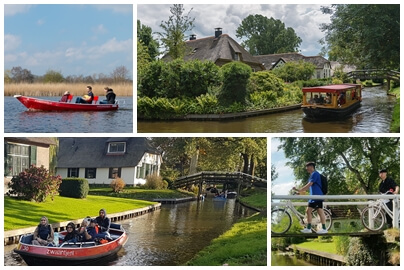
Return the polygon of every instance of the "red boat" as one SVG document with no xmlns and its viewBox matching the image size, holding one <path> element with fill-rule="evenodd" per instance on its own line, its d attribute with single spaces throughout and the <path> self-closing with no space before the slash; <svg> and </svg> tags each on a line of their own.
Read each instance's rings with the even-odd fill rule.
<svg viewBox="0 0 404 270">
<path fill-rule="evenodd" d="M 55 247 L 47 246 L 37 246 L 31 244 L 33 236 L 33 234 L 23 235 L 17 247 L 13 250 L 20 255 L 28 265 L 102 265 L 111 260 L 117 257 L 117 253 L 127 241 L 127 235 L 121 225 L 112 223 L 109 231 L 112 240 L 102 244 L 97 242 L 91 242 L 63 243 L 61 238 L 66 234 L 66 231 L 60 232 L 59 246 Z"/>
<path fill-rule="evenodd" d="M 18 99 L 21 103 L 31 111 L 109 111 L 118 109 L 118 104 L 85 104 L 65 102 L 52 101 L 40 99 L 18 95 L 13 96 Z"/>
</svg>

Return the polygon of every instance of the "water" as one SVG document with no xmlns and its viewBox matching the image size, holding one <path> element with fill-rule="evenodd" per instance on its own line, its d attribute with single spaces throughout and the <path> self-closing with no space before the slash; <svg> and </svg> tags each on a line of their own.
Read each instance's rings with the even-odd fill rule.
<svg viewBox="0 0 404 270">
<path fill-rule="evenodd" d="M 246 217 L 251 215 L 255 212 L 236 203 L 234 199 L 229 199 L 225 202 L 214 202 L 210 197 L 203 201 L 196 201 L 173 205 L 163 205 L 162 209 L 142 216 L 120 222 L 123 226 L 128 234 L 129 238 L 123 249 L 118 253 L 118 259 L 110 263 L 110 265 L 125 266 L 153 266 L 182 265 L 194 257 L 196 253 L 209 244 L 211 240 L 223 233 L 230 228 L 235 221 L 242 217 Z M 12 251 L 15 245 L 5 246 L 5 265 L 25 265 Z"/>
<path fill-rule="evenodd" d="M 133 133 L 133 97 L 118 97 L 120 108 L 116 111 L 94 112 L 31 112 L 15 98 L 6 96 L 4 99 L 4 132 L 7 133 L 85 133 Z M 38 98 L 56 101 L 61 97 L 38 97 Z"/>
<path fill-rule="evenodd" d="M 363 98 L 361 107 L 350 117 L 346 119 L 338 121 L 320 122 L 310 122 L 304 119 L 304 114 L 300 109 L 286 112 L 259 116 L 241 119 L 221 121 L 137 121 L 138 132 L 143 133 L 149 133 L 168 132 L 173 133 L 177 132 L 214 133 L 282 133 L 286 132 L 293 133 L 348 133 L 352 132 L 359 133 L 384 133 L 389 131 L 395 98 L 387 95 L 386 90 L 381 87 L 372 87 L 363 89 Z"/>
<path fill-rule="evenodd" d="M 303 260 L 298 259 L 294 256 L 293 255 L 289 256 L 288 254 L 276 252 L 277 251 L 271 251 L 271 266 L 311 266 L 314 264 L 311 264 Z"/>
</svg>

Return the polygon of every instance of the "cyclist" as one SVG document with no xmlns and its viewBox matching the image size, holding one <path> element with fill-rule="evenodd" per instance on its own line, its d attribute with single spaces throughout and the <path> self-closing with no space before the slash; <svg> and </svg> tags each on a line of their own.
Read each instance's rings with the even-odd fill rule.
<svg viewBox="0 0 404 270">
<path fill-rule="evenodd" d="M 319 173 L 315 169 L 315 162 L 306 162 L 306 169 L 310 176 L 307 184 L 300 189 L 293 188 L 301 194 L 307 190 L 310 190 L 310 195 L 324 195 L 322 191 L 321 181 L 321 177 Z M 325 223 L 325 215 L 323 209 L 323 200 L 312 200 L 312 199 L 308 201 L 308 206 L 306 210 L 307 220 L 307 227 L 300 231 L 303 233 L 310 233 L 312 232 L 311 228 L 312 214 L 313 209 L 316 209 L 320 217 L 320 220 L 322 224 L 322 229 L 317 231 L 317 234 L 324 234 L 328 233 Z"/>
<path fill-rule="evenodd" d="M 387 171 L 386 169 L 382 169 L 380 170 L 379 171 L 379 177 L 380 177 L 382 181 L 379 185 L 379 192 L 384 193 L 390 192 L 394 194 L 398 194 L 399 190 L 399 187 L 391 177 L 387 177 Z M 392 218 L 387 213 L 386 217 L 387 225 L 390 229 L 392 226 Z M 390 210 L 393 210 L 393 207 L 392 200 L 388 200 L 390 201 L 386 204 Z"/>
</svg>

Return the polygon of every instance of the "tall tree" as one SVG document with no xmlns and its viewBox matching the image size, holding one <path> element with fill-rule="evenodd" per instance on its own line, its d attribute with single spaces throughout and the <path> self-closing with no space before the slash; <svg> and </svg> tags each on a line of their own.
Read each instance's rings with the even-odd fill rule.
<svg viewBox="0 0 404 270">
<path fill-rule="evenodd" d="M 152 32 L 152 28 L 148 26 L 141 24 L 141 20 L 137 20 L 137 36 L 138 42 L 140 42 L 147 48 L 147 52 L 151 59 L 155 59 L 158 56 L 159 52 L 158 50 L 159 44 L 153 37 Z"/>
<path fill-rule="evenodd" d="M 19 66 L 17 67 L 13 67 L 10 72 L 11 74 L 12 81 L 16 83 L 33 83 L 34 79 L 34 75 L 32 74 L 30 70 L 24 69 L 23 69 Z"/>
<path fill-rule="evenodd" d="M 346 64 L 355 65 L 362 68 L 387 68 L 396 69 L 400 68 L 400 4 L 340 4 L 322 8 L 322 12 L 331 14 L 331 23 L 321 25 L 320 29 L 325 33 L 325 37 L 321 42 L 327 46 L 328 55 L 331 60 L 336 60 Z"/>
<path fill-rule="evenodd" d="M 302 184 L 306 183 L 309 176 L 305 169 L 305 163 L 308 161 L 313 161 L 317 164 L 316 169 L 328 176 L 330 194 L 366 193 L 367 194 L 377 192 L 379 183 L 378 170 L 383 167 L 387 169 L 392 177 L 399 183 L 400 169 L 400 159 L 399 146 L 400 138 L 388 137 L 368 137 L 364 138 L 352 137 L 336 137 L 328 138 L 324 137 L 316 138 L 306 137 L 308 138 L 280 138 L 282 143 L 280 147 L 284 150 L 285 156 L 291 160 L 288 165 L 293 168 L 295 176 Z"/>
<path fill-rule="evenodd" d="M 268 18 L 262 15 L 257 14 L 255 15 L 250 15 L 243 19 L 236 31 L 236 36 L 239 38 L 244 38 L 246 39 L 242 44 L 251 54 L 256 55 L 273 54 L 278 53 L 297 52 L 302 40 L 301 38 L 297 36 L 293 28 L 286 28 L 284 23 L 282 21 L 272 18 Z"/>
<path fill-rule="evenodd" d="M 175 4 L 170 7 L 170 11 L 171 15 L 167 21 L 162 21 L 160 26 L 164 31 L 156 33 L 160 36 L 161 41 L 164 45 L 166 50 L 172 59 L 182 58 L 186 54 L 185 33 L 187 31 L 191 31 L 194 27 L 194 22 L 195 18 L 190 17 L 190 13 L 192 9 L 186 14 L 182 4 Z"/>
</svg>

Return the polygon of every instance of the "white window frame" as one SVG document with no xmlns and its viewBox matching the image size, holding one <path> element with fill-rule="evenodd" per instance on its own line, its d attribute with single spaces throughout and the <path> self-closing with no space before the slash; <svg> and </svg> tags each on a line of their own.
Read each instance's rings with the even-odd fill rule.
<svg viewBox="0 0 404 270">
<path fill-rule="evenodd" d="M 110 142 L 108 145 L 108 154 L 122 154 L 126 152 L 126 142 Z M 123 146 L 123 151 L 120 151 L 118 150 L 119 146 L 117 145 L 121 145 L 122 144 Z M 115 151 L 111 151 L 111 146 L 115 147 L 118 149 Z M 114 146 L 115 144 L 116 146 Z"/>
</svg>

